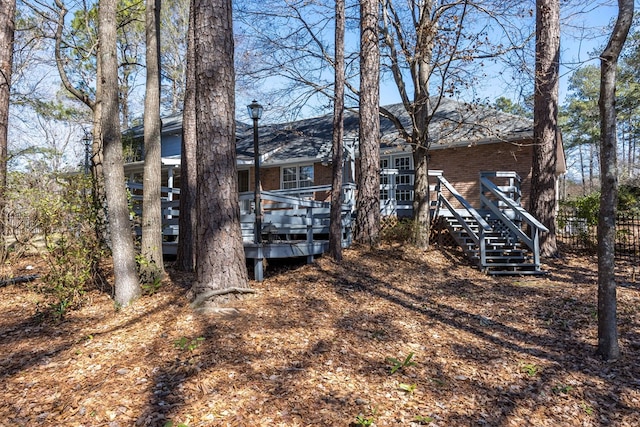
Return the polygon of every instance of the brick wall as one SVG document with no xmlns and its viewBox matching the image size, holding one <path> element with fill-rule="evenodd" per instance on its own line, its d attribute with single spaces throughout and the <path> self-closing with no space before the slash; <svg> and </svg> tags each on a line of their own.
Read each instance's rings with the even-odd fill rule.
<svg viewBox="0 0 640 427">
<path fill-rule="evenodd" d="M 444 177 L 475 207 L 479 207 L 479 171 L 516 171 L 522 179 L 522 205 L 527 209 L 529 197 L 531 180 L 532 157 L 533 153 L 531 145 L 515 145 L 507 143 L 499 143 L 460 148 L 453 148 L 441 150 L 430 150 L 430 170 L 443 170 Z"/>
<path fill-rule="evenodd" d="M 520 144 L 498 143 L 467 147 L 430 150 L 430 159 L 429 166 L 431 170 L 442 170 L 446 179 L 475 207 L 479 207 L 479 171 L 516 171 L 522 179 L 522 205 L 527 208 L 528 204 L 531 180 L 532 156 L 532 146 L 528 144 Z M 261 182 L 264 190 L 275 190 L 280 188 L 280 167 L 275 167 L 261 168 Z M 331 185 L 332 166 L 315 163 L 314 168 L 314 185 Z M 328 200 L 329 194 L 324 192 L 316 194 L 316 200 Z M 252 167 L 250 173 L 250 189 L 253 189 L 254 175 Z M 356 162 L 356 173 L 358 168 L 358 162 Z"/>
<path fill-rule="evenodd" d="M 261 166 L 260 171 L 262 188 L 265 190 L 276 190 L 280 189 L 280 168 L 278 167 L 262 168 Z M 254 170 L 252 167 L 251 172 L 251 179 L 250 177 L 252 187 L 253 189 L 254 177 Z"/>
</svg>

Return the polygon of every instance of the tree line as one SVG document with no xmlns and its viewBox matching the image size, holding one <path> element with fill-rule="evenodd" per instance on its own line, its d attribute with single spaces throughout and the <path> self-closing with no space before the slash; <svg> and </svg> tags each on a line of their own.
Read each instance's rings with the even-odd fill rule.
<svg viewBox="0 0 640 427">
<path fill-rule="evenodd" d="M 599 190 L 599 146 L 600 134 L 598 104 L 600 92 L 600 70 L 597 64 L 587 64 L 574 71 L 569 79 L 569 93 L 565 102 L 560 111 L 560 122 L 567 152 L 573 154 L 578 172 L 576 177 L 581 187 L 581 195 L 585 196 Z M 618 124 L 618 151 L 620 163 L 619 178 L 622 183 L 638 185 L 639 172 L 636 166 L 639 153 L 640 122 L 638 122 L 640 99 L 640 46 L 640 33 L 637 29 L 630 34 L 621 54 L 617 72 L 616 108 Z"/>
</svg>

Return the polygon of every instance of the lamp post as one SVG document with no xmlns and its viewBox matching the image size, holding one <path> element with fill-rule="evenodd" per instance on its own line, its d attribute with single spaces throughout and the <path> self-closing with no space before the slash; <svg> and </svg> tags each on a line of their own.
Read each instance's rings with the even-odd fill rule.
<svg viewBox="0 0 640 427">
<path fill-rule="evenodd" d="M 262 117 L 263 107 L 254 99 L 247 107 L 248 113 L 253 122 L 254 155 L 254 182 L 255 186 L 254 197 L 255 223 L 254 238 L 255 244 L 262 244 L 262 239 L 261 233 L 262 227 L 261 194 L 260 171 L 260 159 L 258 139 L 258 120 Z"/>
</svg>

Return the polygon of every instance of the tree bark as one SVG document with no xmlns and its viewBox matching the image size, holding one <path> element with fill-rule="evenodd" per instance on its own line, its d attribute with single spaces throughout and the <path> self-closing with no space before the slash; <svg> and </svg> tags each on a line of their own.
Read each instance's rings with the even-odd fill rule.
<svg viewBox="0 0 640 427">
<path fill-rule="evenodd" d="M 433 72 L 433 52 L 435 44 L 434 37 L 439 26 L 438 22 L 432 19 L 431 14 L 434 7 L 434 1 L 423 1 L 420 10 L 420 18 L 417 22 L 416 31 L 417 37 L 415 65 L 412 74 L 415 84 L 414 100 L 410 110 L 413 124 L 412 139 L 416 144 L 413 151 L 415 173 L 413 213 L 414 225 L 414 244 L 421 249 L 425 250 L 429 247 L 430 221 L 429 189 L 428 174 L 428 153 L 430 146 L 429 124 L 432 116 L 437 108 L 432 108 L 430 96 L 430 77 Z"/>
<path fill-rule="evenodd" d="M 344 96 L 345 74 L 344 67 L 345 59 L 344 48 L 345 26 L 345 0 L 336 0 L 335 13 L 335 82 L 333 128 L 332 141 L 332 182 L 329 243 L 329 252 L 336 261 L 342 261 L 342 196 L 343 162 L 344 110 Z"/>
<path fill-rule="evenodd" d="M 117 0 L 101 0 L 99 10 L 99 37 L 101 45 L 100 56 L 102 71 L 101 79 L 102 83 L 102 115 L 101 119 L 104 154 L 104 170 L 106 197 L 108 212 L 109 227 L 113 253 L 115 298 L 116 303 L 123 307 L 131 303 L 141 292 L 136 272 L 135 255 L 128 209 L 123 162 L 123 157 L 119 117 L 116 41 L 116 18 Z"/>
<path fill-rule="evenodd" d="M 196 242 L 197 247 L 196 280 L 192 288 L 195 299 L 208 292 L 233 288 L 243 289 L 248 287 L 248 279 L 241 233 L 237 180 L 235 141 L 235 92 L 233 28 L 231 0 L 195 0 L 195 29 L 196 84 L 197 151 L 197 196 L 196 207 L 198 224 Z M 211 306 L 226 303 L 240 292 L 217 294 L 210 302 Z"/>
<path fill-rule="evenodd" d="M 379 173 L 380 169 L 379 138 L 380 129 L 379 106 L 380 56 L 378 41 L 379 37 L 378 25 L 379 17 L 378 0 L 361 0 L 360 5 L 360 28 L 361 42 L 360 65 L 360 115 L 359 126 L 360 148 L 360 171 L 357 182 L 358 190 L 356 202 L 357 211 L 355 240 L 372 248 L 379 244 L 380 236 L 380 203 L 379 199 L 380 183 Z"/>
<path fill-rule="evenodd" d="M 548 228 L 550 232 L 541 234 L 540 250 L 542 256 L 557 256 L 555 215 L 556 211 L 556 180 L 558 121 L 558 95 L 559 73 L 560 33 L 559 21 L 560 9 L 559 0 L 536 0 L 536 54 L 534 108 L 534 141 L 532 179 L 530 201 L 530 212 Z"/>
<path fill-rule="evenodd" d="M 616 118 L 615 101 L 616 71 L 619 56 L 627 37 L 633 19 L 634 9 L 634 0 L 618 0 L 619 14 L 607 46 L 601 55 L 601 76 L 599 106 L 601 121 L 600 154 L 601 176 L 601 192 L 598 225 L 598 354 L 606 360 L 615 360 L 621 355 L 618 343 L 616 286 L 615 277 L 615 222 L 618 200 Z"/>
<path fill-rule="evenodd" d="M 161 177 L 161 131 L 160 108 L 160 0 L 147 0 L 145 18 L 146 52 L 146 91 L 144 107 L 144 149 L 143 198 L 142 221 L 141 253 L 143 260 L 139 266 L 141 279 L 147 283 L 152 283 L 164 275 L 162 236 Z"/>
<path fill-rule="evenodd" d="M 5 195 L 7 180 L 8 133 L 8 126 L 11 80 L 12 70 L 16 4 L 15 0 L 8 0 L 4 6 L 0 9 L 0 243 L 4 244 L 4 213 Z"/>
<path fill-rule="evenodd" d="M 183 112 L 183 130 L 181 146 L 180 199 L 179 234 L 176 268 L 185 271 L 193 271 L 195 267 L 195 241 L 194 236 L 196 232 L 196 151 L 197 137 L 196 133 L 195 86 L 195 57 L 194 34 L 195 30 L 194 1 L 191 0 L 190 4 L 188 34 L 187 53 L 186 82 Z"/>
<path fill-rule="evenodd" d="M 420 249 L 426 250 L 429 246 L 430 224 L 430 209 L 429 200 L 430 196 L 429 191 L 428 173 L 429 169 L 428 162 L 428 148 L 424 145 L 417 145 L 413 151 L 413 157 L 415 173 L 414 178 L 414 192 L 413 211 L 414 231 L 413 235 L 414 243 Z"/>
</svg>

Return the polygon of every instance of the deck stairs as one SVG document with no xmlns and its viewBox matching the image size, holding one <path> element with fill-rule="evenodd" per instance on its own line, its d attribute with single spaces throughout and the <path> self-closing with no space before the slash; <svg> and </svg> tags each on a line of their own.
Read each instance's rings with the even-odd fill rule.
<svg viewBox="0 0 640 427">
<path fill-rule="evenodd" d="M 463 251 L 469 260 L 481 270 L 492 275 L 538 275 L 546 273 L 541 269 L 539 250 L 539 232 L 548 230 L 520 205 L 519 178 L 515 172 L 483 172 L 480 177 L 481 199 L 481 208 L 475 209 L 464 199 L 442 175 L 437 176 L 436 192 L 437 196 L 433 217 L 433 229 L 447 234 Z M 506 185 L 497 185 L 494 181 L 507 179 Z"/>
</svg>

